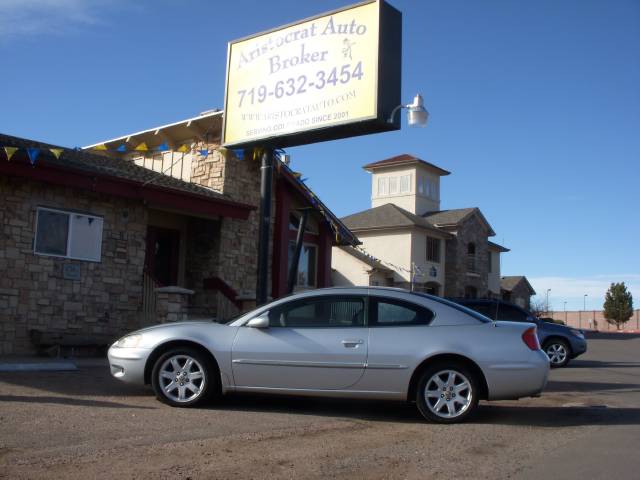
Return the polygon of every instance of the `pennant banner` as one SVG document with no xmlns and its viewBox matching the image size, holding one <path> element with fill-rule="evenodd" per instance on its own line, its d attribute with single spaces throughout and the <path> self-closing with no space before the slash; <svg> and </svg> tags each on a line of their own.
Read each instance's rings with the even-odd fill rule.
<svg viewBox="0 0 640 480">
<path fill-rule="evenodd" d="M 32 165 L 35 165 L 38 155 L 39 157 L 40 150 L 39 148 L 31 147 L 27 149 L 27 153 L 30 161 Z"/>
<path fill-rule="evenodd" d="M 63 149 L 57 148 L 49 148 L 50 152 L 54 155 L 56 159 L 60 159 L 59 158 L 63 151 Z"/>
<path fill-rule="evenodd" d="M 10 161 L 11 159 L 11 158 L 18 149 L 19 148 L 13 147 L 4 147 L 7 157 L 7 161 Z"/>
<path fill-rule="evenodd" d="M 147 151 L 149 150 L 147 146 L 146 142 L 142 142 L 133 150 L 138 151 Z"/>
</svg>

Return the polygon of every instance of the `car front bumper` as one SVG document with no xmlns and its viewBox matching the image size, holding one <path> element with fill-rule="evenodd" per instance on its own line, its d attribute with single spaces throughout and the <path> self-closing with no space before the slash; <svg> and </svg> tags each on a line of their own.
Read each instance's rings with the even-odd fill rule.
<svg viewBox="0 0 640 480">
<path fill-rule="evenodd" d="M 582 339 L 578 337 L 570 338 L 571 348 L 571 358 L 575 358 L 587 352 L 587 343 L 586 339 Z"/>
<path fill-rule="evenodd" d="M 152 350 L 144 348 L 124 348 L 113 345 L 108 352 L 108 359 L 112 376 L 124 382 L 143 385 L 144 383 L 144 375 L 146 362 Z"/>
</svg>

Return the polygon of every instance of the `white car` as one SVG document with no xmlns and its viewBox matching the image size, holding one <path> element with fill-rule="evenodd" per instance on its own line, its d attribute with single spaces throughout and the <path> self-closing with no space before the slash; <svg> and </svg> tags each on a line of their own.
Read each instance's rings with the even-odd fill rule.
<svg viewBox="0 0 640 480">
<path fill-rule="evenodd" d="M 499 400 L 539 395 L 547 381 L 550 362 L 538 343 L 535 325 L 521 322 L 494 322 L 471 310 L 441 298 L 397 289 L 374 287 L 352 287 L 313 290 L 274 301 L 225 324 L 209 322 L 182 322 L 158 325 L 129 334 L 112 345 L 108 354 L 112 375 L 121 380 L 139 384 L 151 384 L 158 398 L 169 405 L 186 407 L 200 404 L 221 394 L 232 392 L 250 392 L 414 401 L 424 417 L 434 422 L 451 423 L 462 421 L 475 410 L 480 399 Z"/>
</svg>

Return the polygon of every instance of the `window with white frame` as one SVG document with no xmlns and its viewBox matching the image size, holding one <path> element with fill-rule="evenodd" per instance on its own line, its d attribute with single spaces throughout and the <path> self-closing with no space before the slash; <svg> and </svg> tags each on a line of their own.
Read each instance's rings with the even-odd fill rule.
<svg viewBox="0 0 640 480">
<path fill-rule="evenodd" d="M 101 251 L 103 224 L 103 218 L 74 212 L 38 207 L 36 218 L 36 235 L 34 245 L 34 252 L 38 254 L 55 256 L 99 262 L 101 258 Z"/>
<path fill-rule="evenodd" d="M 419 177 L 417 182 L 418 190 L 419 193 L 422 194 L 424 193 L 423 183 L 423 179 L 420 177 Z"/>
<path fill-rule="evenodd" d="M 400 192 L 402 193 L 406 193 L 410 192 L 411 176 L 409 173 L 408 175 L 404 175 L 400 177 Z"/>
<path fill-rule="evenodd" d="M 378 196 L 387 195 L 388 191 L 388 177 L 384 177 L 382 178 L 378 178 Z"/>
<path fill-rule="evenodd" d="M 390 177 L 389 180 L 389 194 L 397 194 L 398 192 L 398 178 L 396 177 Z"/>
</svg>

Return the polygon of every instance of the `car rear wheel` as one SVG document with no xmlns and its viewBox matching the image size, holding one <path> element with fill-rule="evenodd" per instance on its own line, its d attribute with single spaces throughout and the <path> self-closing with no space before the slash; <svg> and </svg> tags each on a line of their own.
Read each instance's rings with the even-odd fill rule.
<svg viewBox="0 0 640 480">
<path fill-rule="evenodd" d="M 545 343 L 544 350 L 548 357 L 552 368 L 557 368 L 566 366 L 570 359 L 570 348 L 565 341 L 558 339 L 554 339 Z"/>
<path fill-rule="evenodd" d="M 186 347 L 172 349 L 160 356 L 154 366 L 152 373 L 152 386 L 159 400 L 169 405 L 179 407 L 191 407 L 202 403 L 209 399 L 217 389 L 216 369 L 211 360 L 196 349 Z"/>
<path fill-rule="evenodd" d="M 465 366 L 456 364 L 439 364 L 428 367 L 422 374 L 418 385 L 416 401 L 419 411 L 427 420 L 438 423 L 456 423 L 464 421 L 475 411 L 479 400 L 478 395 L 479 391 L 476 377 Z"/>
</svg>

